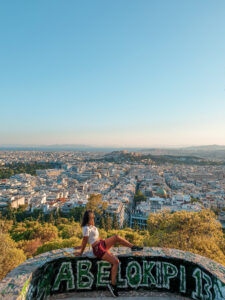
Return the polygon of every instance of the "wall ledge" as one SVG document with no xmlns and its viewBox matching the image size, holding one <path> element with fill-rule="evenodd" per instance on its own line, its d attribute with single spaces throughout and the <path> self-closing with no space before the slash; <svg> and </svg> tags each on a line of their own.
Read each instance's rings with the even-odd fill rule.
<svg viewBox="0 0 225 300">
<path fill-rule="evenodd" d="M 195 299 L 207 299 L 218 300 L 225 299 L 225 266 L 205 257 L 186 251 L 171 248 L 145 247 L 143 251 L 133 252 L 128 248 L 123 247 L 109 249 L 110 251 L 118 257 L 120 261 L 119 272 L 119 288 L 124 290 L 137 289 L 143 289 L 173 292 Z M 110 277 L 110 264 L 104 261 L 98 259 L 93 255 L 91 247 L 87 247 L 82 256 L 76 257 L 73 254 L 74 249 L 70 248 L 55 250 L 42 254 L 26 261 L 10 272 L 0 283 L 0 299 L 20 300 L 25 299 L 48 299 L 50 295 L 65 292 L 106 289 L 106 285 Z M 89 268 L 90 277 L 86 272 L 85 268 Z"/>
</svg>

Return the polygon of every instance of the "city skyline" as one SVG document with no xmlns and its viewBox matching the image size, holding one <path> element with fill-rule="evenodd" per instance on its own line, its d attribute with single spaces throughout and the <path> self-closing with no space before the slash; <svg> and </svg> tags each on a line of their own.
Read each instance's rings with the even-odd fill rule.
<svg viewBox="0 0 225 300">
<path fill-rule="evenodd" d="M 0 50 L 0 99 L 1 105 L 0 132 L 0 145 L 32 145 L 83 144 L 98 147 L 173 147 L 211 145 L 225 145 L 225 121 L 224 117 L 225 105 L 225 35 L 224 1 L 180 1 L 176 0 L 166 1 L 83 1 L 65 2 L 48 0 L 36 3 L 24 1 L 12 4 L 6 1 L 1 4 L 0 17 L 0 32 L 2 43 Z"/>
</svg>

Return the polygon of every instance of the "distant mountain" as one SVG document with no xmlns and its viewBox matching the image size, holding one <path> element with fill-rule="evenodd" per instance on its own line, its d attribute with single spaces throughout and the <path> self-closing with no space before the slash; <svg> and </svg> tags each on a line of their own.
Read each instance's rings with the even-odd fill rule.
<svg viewBox="0 0 225 300">
<path fill-rule="evenodd" d="M 184 150 L 191 151 L 210 151 L 225 150 L 225 145 L 218 145 L 214 144 L 216 145 L 208 145 L 194 146 L 176 147 L 170 148 L 172 147 L 156 147 L 146 148 L 142 148 L 141 151 L 153 151 L 157 150 L 168 151 L 186 151 Z"/>
<path fill-rule="evenodd" d="M 31 145 L 0 145 L 0 151 L 8 150 L 10 151 L 14 150 L 15 151 L 77 151 L 98 152 L 110 152 L 116 150 L 121 150 L 138 151 L 141 149 L 140 148 L 131 147 L 133 148 L 125 147 L 96 146 L 81 144 L 63 144 L 43 145 L 35 145 L 29 144 Z"/>
<path fill-rule="evenodd" d="M 225 145 L 219 145 L 213 144 L 215 145 L 207 145 L 197 146 L 193 146 L 181 148 L 182 149 L 187 150 L 208 151 L 224 150 L 225 150 Z"/>
<path fill-rule="evenodd" d="M 61 148 L 59 149 L 64 148 L 62 149 L 71 148 L 92 148 L 96 146 L 81 144 L 53 144 L 51 145 L 45 145 L 46 148 Z"/>
<path fill-rule="evenodd" d="M 48 144 L 50 145 L 42 144 L 38 144 L 40 145 L 34 144 L 3 144 L 1 145 L 0 143 L 0 148 L 11 148 L 9 147 L 15 148 L 13 147 L 20 148 L 24 148 L 28 147 L 37 148 L 54 148 L 52 147 L 56 148 L 77 147 L 77 148 L 82 147 L 92 147 L 91 145 L 77 144 Z"/>
<path fill-rule="evenodd" d="M 225 145 L 207 145 L 197 146 L 179 147 L 179 146 L 171 148 L 170 146 L 166 147 L 167 146 L 161 147 L 152 147 L 148 148 L 140 147 L 135 147 L 99 146 L 95 145 L 77 144 L 63 144 L 41 145 L 35 145 L 31 144 L 27 145 L 18 145 L 20 144 L 9 145 L 3 144 L 5 145 L 0 145 L 0 150 L 16 150 L 27 151 L 31 150 L 42 151 L 88 151 L 95 152 L 93 151 L 100 152 L 122 151 L 126 150 L 128 151 L 153 152 L 151 153 L 157 152 L 162 154 L 169 153 L 174 153 L 178 151 L 191 152 L 191 151 L 196 152 L 200 151 L 204 152 L 209 151 L 225 151 Z"/>
</svg>

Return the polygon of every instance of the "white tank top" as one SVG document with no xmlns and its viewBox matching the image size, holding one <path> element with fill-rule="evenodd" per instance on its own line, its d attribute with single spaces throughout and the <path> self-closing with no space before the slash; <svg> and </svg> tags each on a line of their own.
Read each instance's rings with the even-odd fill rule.
<svg viewBox="0 0 225 300">
<path fill-rule="evenodd" d="M 83 236 L 88 236 L 88 242 L 89 244 L 93 244 L 98 238 L 99 236 L 99 232 L 97 228 L 93 225 L 87 225 L 82 227 Z"/>
</svg>

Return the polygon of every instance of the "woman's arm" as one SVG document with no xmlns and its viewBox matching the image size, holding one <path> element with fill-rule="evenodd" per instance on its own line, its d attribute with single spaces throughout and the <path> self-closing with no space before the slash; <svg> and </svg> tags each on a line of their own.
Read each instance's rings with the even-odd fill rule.
<svg viewBox="0 0 225 300">
<path fill-rule="evenodd" d="M 74 249 L 80 249 L 80 251 L 75 253 L 75 255 L 78 255 L 76 256 L 81 255 L 82 255 L 83 252 L 85 248 L 88 241 L 88 236 L 84 236 L 82 241 L 82 245 L 80 246 L 75 247 Z"/>
</svg>

